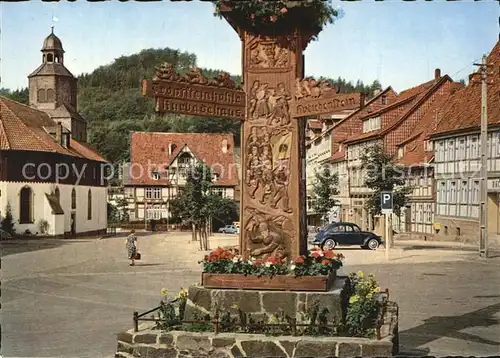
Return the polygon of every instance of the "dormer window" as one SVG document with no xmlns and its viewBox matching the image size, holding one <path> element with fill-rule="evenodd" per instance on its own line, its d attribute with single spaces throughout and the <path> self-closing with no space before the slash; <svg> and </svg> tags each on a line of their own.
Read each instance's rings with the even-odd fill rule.
<svg viewBox="0 0 500 358">
<path fill-rule="evenodd" d="M 214 173 L 212 177 L 212 180 L 214 183 L 219 181 L 220 175 L 218 173 Z"/>
<path fill-rule="evenodd" d="M 381 104 L 383 105 L 387 105 L 387 95 L 386 97 L 385 95 L 381 97 Z"/>
<path fill-rule="evenodd" d="M 160 174 L 157 172 L 153 172 L 152 175 L 152 179 L 155 180 L 159 180 L 160 178 Z"/>
<path fill-rule="evenodd" d="M 363 122 L 363 133 L 365 133 L 377 130 L 381 128 L 381 121 L 379 116 L 377 117 L 375 117 L 367 119 Z"/>
</svg>

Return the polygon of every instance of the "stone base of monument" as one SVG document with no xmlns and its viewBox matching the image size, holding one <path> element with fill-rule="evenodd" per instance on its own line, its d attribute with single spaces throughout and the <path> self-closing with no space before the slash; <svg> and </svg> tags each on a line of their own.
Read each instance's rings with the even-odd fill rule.
<svg viewBox="0 0 500 358">
<path fill-rule="evenodd" d="M 379 337 L 375 339 L 332 336 L 268 336 L 261 334 L 227 333 L 202 332 L 202 333 L 179 331 L 164 332 L 144 326 L 137 333 L 132 330 L 118 334 L 118 347 L 115 357 L 127 358 L 138 357 L 162 358 L 195 357 L 218 358 L 257 357 L 290 358 L 348 356 L 392 356 L 398 354 L 398 308 L 395 302 L 388 302 L 385 311 Z"/>
<path fill-rule="evenodd" d="M 184 319 L 191 320 L 208 315 L 213 318 L 217 308 L 221 313 L 226 312 L 237 315 L 240 310 L 256 319 L 277 314 L 280 311 L 292 318 L 296 318 L 299 324 L 302 317 L 306 315 L 314 305 L 328 309 L 328 321 L 341 322 L 345 316 L 347 295 L 346 289 L 347 277 L 338 277 L 331 285 L 328 291 L 322 292 L 316 292 L 307 290 L 299 291 L 256 290 L 244 289 L 212 288 L 201 286 L 190 286 Z M 295 279 L 292 275 L 289 279 Z"/>
</svg>

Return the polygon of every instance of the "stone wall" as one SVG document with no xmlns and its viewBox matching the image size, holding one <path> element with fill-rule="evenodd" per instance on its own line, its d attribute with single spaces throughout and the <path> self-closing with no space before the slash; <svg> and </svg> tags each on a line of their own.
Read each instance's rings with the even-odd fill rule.
<svg viewBox="0 0 500 358">
<path fill-rule="evenodd" d="M 147 329 L 134 333 L 133 330 L 118 334 L 118 345 L 115 357 L 126 358 L 138 357 L 159 358 L 192 358 L 196 357 L 217 358 L 258 357 L 277 357 L 289 358 L 312 357 L 353 356 L 390 356 L 398 354 L 398 307 L 394 302 L 389 302 L 384 317 L 384 323 L 380 331 L 381 340 L 363 338 L 341 337 L 287 336 L 274 337 L 257 334 L 223 333 L 217 334 L 210 332 L 199 333 L 179 331 L 164 332 Z"/>
<path fill-rule="evenodd" d="M 221 313 L 228 311 L 232 314 L 237 314 L 239 309 L 257 319 L 261 318 L 265 315 L 277 314 L 281 310 L 292 318 L 296 318 L 299 324 L 304 314 L 308 313 L 313 305 L 317 304 L 320 309 L 327 308 L 329 322 L 341 322 L 345 316 L 347 304 L 347 300 L 345 288 L 346 282 L 346 277 L 337 277 L 334 285 L 330 291 L 324 292 L 307 292 L 244 290 L 232 289 L 211 289 L 200 286 L 193 286 L 189 287 L 188 297 L 184 320 L 194 320 L 197 314 L 200 318 L 208 314 L 213 318 L 217 307 Z"/>
</svg>

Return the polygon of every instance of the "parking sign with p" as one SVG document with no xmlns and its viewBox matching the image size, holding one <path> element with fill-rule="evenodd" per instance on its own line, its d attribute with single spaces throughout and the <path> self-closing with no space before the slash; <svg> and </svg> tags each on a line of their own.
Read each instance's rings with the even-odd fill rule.
<svg viewBox="0 0 500 358">
<path fill-rule="evenodd" d="M 392 213 L 393 209 L 393 193 L 390 191 L 383 191 L 385 192 L 381 192 L 381 210 L 383 214 L 388 214 Z"/>
</svg>

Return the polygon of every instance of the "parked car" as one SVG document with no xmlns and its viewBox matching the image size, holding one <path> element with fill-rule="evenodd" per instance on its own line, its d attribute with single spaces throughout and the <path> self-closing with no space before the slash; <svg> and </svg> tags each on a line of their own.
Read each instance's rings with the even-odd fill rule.
<svg viewBox="0 0 500 358">
<path fill-rule="evenodd" d="M 11 234 L 1 229 L 0 230 L 0 239 L 2 240 L 7 239 L 11 239 L 14 237 Z"/>
<path fill-rule="evenodd" d="M 373 250 L 377 249 L 383 243 L 383 239 L 374 233 L 361 230 L 359 226 L 353 223 L 345 222 L 336 222 L 327 225 L 320 230 L 311 244 L 320 246 L 323 249 L 333 249 L 338 245 L 356 245 Z"/>
<path fill-rule="evenodd" d="M 238 229 L 236 226 L 232 225 L 227 225 L 219 229 L 218 231 L 219 233 L 230 234 L 234 234 L 238 233 Z"/>
</svg>

